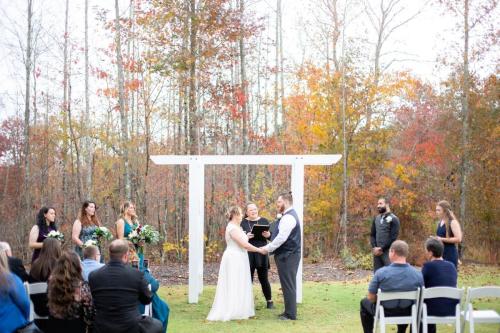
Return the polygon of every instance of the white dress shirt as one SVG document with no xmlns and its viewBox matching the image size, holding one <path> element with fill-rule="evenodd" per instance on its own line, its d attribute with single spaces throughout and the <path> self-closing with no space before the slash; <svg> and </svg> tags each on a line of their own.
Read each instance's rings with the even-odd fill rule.
<svg viewBox="0 0 500 333">
<path fill-rule="evenodd" d="M 263 248 L 269 252 L 273 252 L 283 244 L 288 238 L 291 232 L 296 225 L 296 221 L 294 217 L 290 214 L 285 214 L 294 208 L 290 207 L 283 212 L 283 216 L 279 223 L 279 230 L 278 234 L 274 240 Z"/>
</svg>

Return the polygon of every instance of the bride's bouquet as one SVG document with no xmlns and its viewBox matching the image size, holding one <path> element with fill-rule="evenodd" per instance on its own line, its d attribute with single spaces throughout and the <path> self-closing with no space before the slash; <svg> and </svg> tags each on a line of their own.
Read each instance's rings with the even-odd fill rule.
<svg viewBox="0 0 500 333">
<path fill-rule="evenodd" d="M 58 240 L 62 242 L 64 241 L 64 236 L 61 232 L 53 230 L 49 232 L 46 237 L 49 238 L 53 238 Z"/>
</svg>

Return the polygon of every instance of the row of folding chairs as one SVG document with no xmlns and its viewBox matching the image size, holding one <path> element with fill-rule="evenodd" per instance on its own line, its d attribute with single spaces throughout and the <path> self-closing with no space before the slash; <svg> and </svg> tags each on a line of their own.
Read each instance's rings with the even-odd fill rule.
<svg viewBox="0 0 500 333">
<path fill-rule="evenodd" d="M 463 310 L 461 310 L 462 299 L 464 294 L 464 289 L 445 287 L 424 288 L 406 292 L 383 292 L 379 289 L 377 295 L 377 299 L 374 328 L 374 332 L 377 333 L 379 328 L 381 333 L 386 333 L 385 329 L 386 325 L 403 324 L 410 324 L 413 332 L 419 332 L 420 322 L 422 325 L 422 332 L 427 333 L 427 324 L 451 324 L 455 326 L 455 332 L 458 333 L 464 332 L 466 322 L 469 322 L 469 332 L 474 333 L 476 324 L 500 324 L 500 315 L 494 310 L 473 310 L 473 300 L 481 298 L 500 298 L 500 287 L 494 286 L 487 286 L 489 287 L 467 288 L 467 295 Z M 458 301 L 456 307 L 454 316 L 439 317 L 437 316 L 429 316 L 427 312 L 427 307 L 424 301 L 432 298 L 443 298 L 454 299 Z M 411 316 L 389 317 L 385 315 L 384 308 L 380 303 L 388 300 L 410 300 L 414 302 L 411 308 Z"/>
<path fill-rule="evenodd" d="M 29 299 L 30 303 L 30 311 L 29 320 L 32 321 L 36 319 L 48 319 L 48 317 L 39 316 L 34 309 L 34 305 L 32 301 L 30 296 L 36 294 L 40 294 L 47 293 L 47 282 L 31 283 L 25 282 L 24 287 Z M 145 307 L 143 315 L 152 317 L 152 308 L 151 303 L 144 306 Z M 148 285 L 149 290 L 151 290 L 151 284 Z"/>
</svg>

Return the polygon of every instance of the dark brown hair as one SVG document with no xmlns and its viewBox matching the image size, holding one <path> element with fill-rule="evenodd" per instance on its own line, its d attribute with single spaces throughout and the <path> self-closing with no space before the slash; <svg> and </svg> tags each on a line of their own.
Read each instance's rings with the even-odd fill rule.
<svg viewBox="0 0 500 333">
<path fill-rule="evenodd" d="M 79 257 L 74 251 L 64 251 L 57 261 L 48 283 L 48 305 L 50 313 L 56 317 L 62 319 L 67 318 L 69 313 L 72 309 L 72 305 L 75 301 L 75 291 L 80 287 L 83 280 L 82 275 L 82 270 Z"/>
<path fill-rule="evenodd" d="M 290 191 L 286 192 L 284 192 L 279 195 L 279 197 L 280 197 L 284 200 L 291 204 L 293 204 L 293 199 L 292 192 Z"/>
<path fill-rule="evenodd" d="M 97 206 L 95 202 L 90 200 L 88 200 L 83 203 L 79 213 L 79 217 L 78 218 L 82 226 L 82 227 L 94 225 L 96 226 L 100 226 L 101 224 L 97 216 L 95 212 L 94 215 L 89 217 L 87 214 L 86 209 L 91 205 L 89 204 L 94 204 L 94 206 L 97 210 Z"/>
<path fill-rule="evenodd" d="M 58 259 L 61 255 L 61 247 L 60 243 L 57 239 L 51 238 L 46 238 L 43 242 L 39 257 L 33 262 L 30 272 L 30 276 L 36 280 L 43 282 L 47 281 Z"/>
</svg>

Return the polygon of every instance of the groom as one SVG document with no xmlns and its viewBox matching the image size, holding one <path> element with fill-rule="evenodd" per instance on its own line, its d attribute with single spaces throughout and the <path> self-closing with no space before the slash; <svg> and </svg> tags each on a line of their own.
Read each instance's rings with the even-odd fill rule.
<svg viewBox="0 0 500 333">
<path fill-rule="evenodd" d="M 275 260 L 284 297 L 285 311 L 278 317 L 282 320 L 296 320 L 297 311 L 296 296 L 296 278 L 299 264 L 301 257 L 301 230 L 298 216 L 292 206 L 293 200 L 291 192 L 280 194 L 277 200 L 277 204 L 278 212 L 282 214 L 281 218 L 277 223 L 275 230 L 272 234 L 271 243 L 261 248 L 267 252 L 274 252 Z"/>
</svg>

